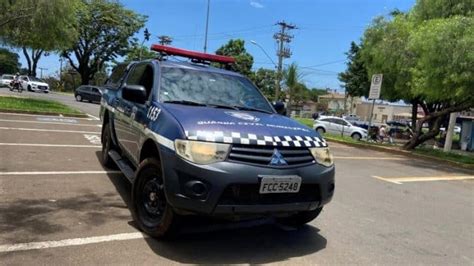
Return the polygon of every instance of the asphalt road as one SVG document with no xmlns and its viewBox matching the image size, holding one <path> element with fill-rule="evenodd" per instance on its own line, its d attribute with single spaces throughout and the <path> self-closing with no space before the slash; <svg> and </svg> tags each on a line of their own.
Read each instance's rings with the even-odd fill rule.
<svg viewBox="0 0 474 266">
<path fill-rule="evenodd" d="M 130 186 L 121 174 L 102 167 L 98 158 L 100 151 L 100 122 L 93 119 L 68 119 L 53 117 L 0 114 L 0 264 L 8 265 L 15 264 L 29 265 L 48 264 L 175 264 L 180 263 L 203 264 L 251 264 L 272 263 L 292 265 L 339 264 L 407 264 L 474 265 L 474 173 L 421 160 L 330 143 L 337 166 L 335 197 L 318 218 L 300 230 L 280 227 L 271 220 L 262 220 L 243 223 L 222 223 L 203 218 L 190 219 L 177 239 L 167 242 L 160 242 L 142 235 L 134 226 L 129 210 Z M 36 97 L 54 98 L 76 107 L 94 116 L 98 116 L 98 104 L 76 103 L 70 95 L 36 95 Z M 435 181 L 430 179 L 449 179 Z"/>
</svg>

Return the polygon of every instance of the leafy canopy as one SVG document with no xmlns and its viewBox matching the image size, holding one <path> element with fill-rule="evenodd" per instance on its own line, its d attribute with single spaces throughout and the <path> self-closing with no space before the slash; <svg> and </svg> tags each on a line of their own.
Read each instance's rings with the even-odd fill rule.
<svg viewBox="0 0 474 266">
<path fill-rule="evenodd" d="M 216 52 L 217 55 L 231 56 L 235 58 L 236 61 L 237 62 L 231 65 L 231 70 L 238 72 L 246 76 L 250 76 L 253 63 L 253 56 L 248 53 L 245 48 L 245 41 L 240 39 L 235 40 L 231 39 L 228 43 L 220 47 Z"/>
</svg>

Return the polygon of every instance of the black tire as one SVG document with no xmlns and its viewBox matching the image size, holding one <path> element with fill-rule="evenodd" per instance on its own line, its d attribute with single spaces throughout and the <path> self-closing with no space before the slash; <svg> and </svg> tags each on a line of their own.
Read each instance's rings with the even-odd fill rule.
<svg viewBox="0 0 474 266">
<path fill-rule="evenodd" d="M 353 133 L 351 136 L 351 138 L 357 141 L 361 140 L 362 137 L 361 134 L 357 133 Z"/>
<path fill-rule="evenodd" d="M 28 85 L 27 90 L 30 91 L 34 91 L 32 90 L 30 85 Z"/>
<path fill-rule="evenodd" d="M 132 193 L 132 215 L 140 230 L 155 238 L 165 239 L 173 236 L 177 231 L 179 227 L 179 217 L 168 202 L 166 198 L 162 175 L 161 164 L 156 158 L 146 158 L 138 167 L 136 178 L 133 184 Z"/>
<path fill-rule="evenodd" d="M 82 102 L 82 96 L 79 94 L 78 94 L 75 96 L 76 100 L 76 101 L 81 102 Z"/>
<path fill-rule="evenodd" d="M 324 135 L 322 134 L 326 133 L 325 129 L 321 127 L 317 127 L 319 128 L 316 128 L 316 130 L 320 135 Z"/>
<path fill-rule="evenodd" d="M 101 160 L 103 165 L 108 168 L 112 169 L 116 169 L 117 167 L 115 163 L 109 154 L 109 151 L 114 149 L 115 147 L 112 138 L 110 127 L 108 123 L 103 124 L 102 141 L 102 153 Z"/>
<path fill-rule="evenodd" d="M 277 222 L 283 225 L 294 227 L 299 227 L 303 226 L 308 223 L 317 218 L 321 212 L 323 208 L 323 206 L 312 211 L 307 211 L 299 212 L 293 215 L 286 217 L 281 218 L 277 218 Z"/>
</svg>

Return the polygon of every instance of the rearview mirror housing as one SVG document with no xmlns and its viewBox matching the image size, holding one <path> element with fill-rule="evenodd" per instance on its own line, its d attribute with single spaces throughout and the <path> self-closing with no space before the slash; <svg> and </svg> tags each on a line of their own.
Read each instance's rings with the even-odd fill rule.
<svg viewBox="0 0 474 266">
<path fill-rule="evenodd" d="M 286 110 L 285 106 L 283 102 L 278 101 L 273 103 L 273 106 L 275 110 L 278 114 L 286 116 Z"/>
<path fill-rule="evenodd" d="M 122 95 L 123 99 L 133 102 L 141 104 L 145 103 L 147 99 L 146 95 L 146 91 L 144 87 L 140 85 L 128 85 L 122 88 Z"/>
</svg>

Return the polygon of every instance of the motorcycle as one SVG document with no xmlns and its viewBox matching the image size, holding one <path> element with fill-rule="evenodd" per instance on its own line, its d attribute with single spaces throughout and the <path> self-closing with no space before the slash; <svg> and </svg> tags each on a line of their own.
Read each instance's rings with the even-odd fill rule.
<svg viewBox="0 0 474 266">
<path fill-rule="evenodd" d="M 23 87 L 22 89 L 21 82 L 19 81 L 14 80 L 10 82 L 10 86 L 9 87 L 10 91 L 12 91 L 16 90 L 20 93 L 24 92 L 23 91 Z"/>
</svg>

